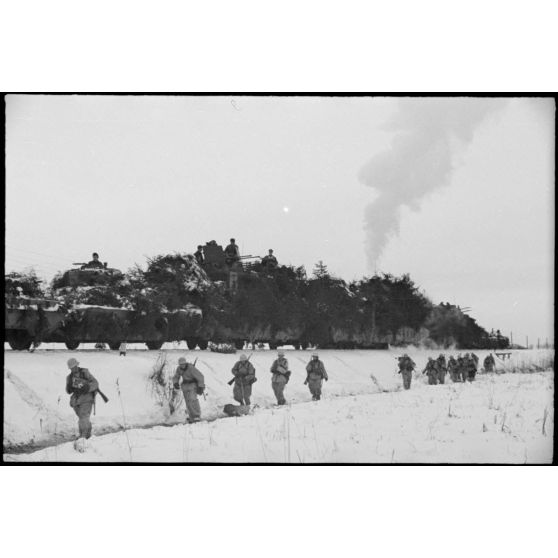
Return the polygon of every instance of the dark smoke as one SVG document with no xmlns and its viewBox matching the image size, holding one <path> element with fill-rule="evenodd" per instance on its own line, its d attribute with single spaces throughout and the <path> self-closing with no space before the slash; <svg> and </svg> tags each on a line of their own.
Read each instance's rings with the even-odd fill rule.
<svg viewBox="0 0 558 558">
<path fill-rule="evenodd" d="M 398 110 L 385 128 L 395 133 L 390 149 L 373 156 L 359 173 L 359 180 L 366 185 L 372 187 L 378 196 L 365 210 L 366 250 L 369 267 L 374 269 L 388 240 L 399 232 L 399 215 L 401 207 L 405 205 L 418 211 L 423 197 L 428 193 L 449 184 L 452 173 L 461 155 L 472 139 L 476 129 L 487 117 L 502 108 L 506 101 L 502 99 L 448 98 L 401 99 L 398 103 Z"/>
</svg>

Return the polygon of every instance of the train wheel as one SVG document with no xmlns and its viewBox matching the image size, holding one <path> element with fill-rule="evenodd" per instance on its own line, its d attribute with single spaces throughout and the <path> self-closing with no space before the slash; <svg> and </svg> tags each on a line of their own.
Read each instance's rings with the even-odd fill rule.
<svg viewBox="0 0 558 558">
<path fill-rule="evenodd" d="M 80 343 L 81 342 L 73 340 L 69 340 L 65 342 L 65 344 L 68 350 L 75 350 L 79 347 Z"/>
<path fill-rule="evenodd" d="M 197 344 L 197 340 L 194 338 L 187 338 L 186 341 L 187 345 L 189 350 L 193 350 L 196 348 Z"/>
<path fill-rule="evenodd" d="M 22 332 L 18 334 L 11 336 L 8 340 L 9 345 L 12 350 L 17 350 L 19 351 L 24 350 L 28 350 L 32 344 L 32 340 L 26 332 Z"/>
<path fill-rule="evenodd" d="M 268 342 L 269 346 L 269 349 L 272 350 L 276 350 L 278 346 L 279 345 L 275 342 L 271 341 Z"/>
<path fill-rule="evenodd" d="M 234 342 L 234 346 L 235 346 L 237 350 L 242 350 L 244 346 L 244 340 L 235 340 Z"/>
<path fill-rule="evenodd" d="M 164 342 L 162 341 L 147 341 L 146 344 L 149 350 L 160 350 Z"/>
<path fill-rule="evenodd" d="M 115 351 L 119 349 L 120 345 L 120 342 L 113 342 L 109 341 L 108 344 L 110 348 L 110 349 Z"/>
<path fill-rule="evenodd" d="M 293 345 L 295 349 L 296 350 L 300 350 L 301 348 L 301 344 L 299 343 L 293 343 Z"/>
<path fill-rule="evenodd" d="M 200 349 L 202 350 L 206 350 L 208 347 L 208 340 L 202 340 L 200 339 L 197 344 Z"/>
</svg>

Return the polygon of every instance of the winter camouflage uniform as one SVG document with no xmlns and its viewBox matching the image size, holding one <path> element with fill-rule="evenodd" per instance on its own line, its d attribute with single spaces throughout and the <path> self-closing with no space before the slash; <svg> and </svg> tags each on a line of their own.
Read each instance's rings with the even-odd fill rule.
<svg viewBox="0 0 558 558">
<path fill-rule="evenodd" d="M 328 377 L 323 363 L 317 357 L 313 357 L 306 367 L 307 375 L 306 381 L 308 385 L 313 400 L 320 400 L 321 396 L 321 390 L 324 378 L 328 382 Z"/>
<path fill-rule="evenodd" d="M 398 358 L 399 373 L 402 375 L 404 388 L 406 390 L 410 389 L 411 385 L 412 377 L 412 373 L 416 365 L 412 359 L 407 355 Z"/>
<path fill-rule="evenodd" d="M 74 366 L 66 379 L 66 392 L 71 395 L 70 404 L 78 417 L 79 436 L 87 439 L 91 437 L 92 427 L 90 417 L 95 401 L 95 396 L 99 386 L 97 381 L 87 369 Z"/>
<path fill-rule="evenodd" d="M 429 357 L 425 369 L 423 370 L 423 374 L 427 373 L 428 379 L 428 385 L 436 385 L 438 377 L 438 369 L 437 362 L 432 359 L 432 357 Z"/>
<path fill-rule="evenodd" d="M 492 354 L 489 354 L 484 360 L 483 362 L 484 370 L 489 373 L 493 372 L 495 368 L 495 360 Z"/>
<path fill-rule="evenodd" d="M 271 368 L 272 378 L 272 388 L 276 397 L 278 405 L 284 405 L 286 402 L 284 395 L 285 386 L 288 382 L 290 376 L 290 372 L 288 369 L 288 360 L 283 356 L 279 356 L 273 363 Z"/>
<path fill-rule="evenodd" d="M 198 395 L 203 394 L 205 387 L 203 374 L 192 364 L 188 363 L 183 367 L 182 364 L 178 366 L 173 377 L 173 384 L 175 389 L 181 388 L 183 393 L 187 411 L 189 417 L 188 422 L 196 422 L 201 420 L 201 411 L 198 399 Z M 180 378 L 182 378 L 182 382 L 180 386 Z"/>
<path fill-rule="evenodd" d="M 446 360 L 444 355 L 440 354 L 436 361 L 438 373 L 437 378 L 439 384 L 444 384 L 445 382 L 445 378 L 447 371 Z"/>
<path fill-rule="evenodd" d="M 252 392 L 252 385 L 256 380 L 254 366 L 247 360 L 240 360 L 232 367 L 232 372 L 235 377 L 233 392 L 233 398 L 242 405 L 250 405 L 250 399 Z"/>
<path fill-rule="evenodd" d="M 459 382 L 460 380 L 458 370 L 458 364 L 454 357 L 450 356 L 447 367 L 450 377 L 453 382 Z"/>
<path fill-rule="evenodd" d="M 474 381 L 476 375 L 477 369 L 476 355 L 471 355 L 466 358 L 466 363 L 465 367 L 467 374 L 467 380 L 470 382 Z"/>
</svg>

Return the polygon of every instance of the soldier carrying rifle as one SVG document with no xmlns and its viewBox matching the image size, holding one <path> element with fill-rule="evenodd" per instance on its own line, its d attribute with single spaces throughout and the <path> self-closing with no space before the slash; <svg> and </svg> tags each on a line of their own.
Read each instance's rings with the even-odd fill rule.
<svg viewBox="0 0 558 558">
<path fill-rule="evenodd" d="M 95 397 L 98 392 L 106 403 L 109 399 L 100 391 L 98 382 L 88 369 L 79 367 L 79 363 L 76 358 L 71 358 L 67 361 L 67 365 L 70 371 L 66 379 L 66 393 L 71 394 L 70 405 L 78 417 L 79 438 L 85 440 L 91 438 L 92 428 L 90 417 L 95 405 Z"/>
<path fill-rule="evenodd" d="M 205 389 L 204 376 L 193 364 L 188 363 L 184 357 L 179 357 L 178 364 L 173 379 L 173 386 L 175 390 L 182 389 L 187 410 L 189 423 L 199 422 L 201 419 L 201 411 L 198 396 L 203 394 Z"/>
<path fill-rule="evenodd" d="M 271 368 L 272 378 L 272 388 L 276 397 L 278 406 L 286 404 L 286 400 L 284 396 L 284 389 L 289 380 L 291 373 L 288 368 L 288 362 L 283 351 L 278 351 L 278 358 L 273 363 Z"/>
<path fill-rule="evenodd" d="M 229 383 L 230 386 L 234 381 L 233 398 L 242 405 L 250 406 L 250 399 L 252 392 L 252 384 L 256 382 L 255 369 L 253 365 L 249 361 L 249 357 L 242 353 L 238 362 L 236 362 L 232 369 L 234 377 Z"/>
</svg>

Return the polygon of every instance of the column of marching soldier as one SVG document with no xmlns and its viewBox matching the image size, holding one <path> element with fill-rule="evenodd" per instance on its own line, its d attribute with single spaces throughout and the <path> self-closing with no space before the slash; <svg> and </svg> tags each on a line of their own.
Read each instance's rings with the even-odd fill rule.
<svg viewBox="0 0 558 558">
<path fill-rule="evenodd" d="M 107 397 L 100 391 L 98 382 L 88 369 L 80 367 L 76 358 L 70 358 L 67 362 L 70 373 L 66 379 L 66 392 L 71 395 L 70 404 L 78 417 L 79 438 L 89 439 L 92 428 L 90 416 L 95 404 L 95 396 L 99 393 L 106 403 Z M 477 372 L 478 358 L 474 353 L 467 353 L 463 356 L 458 355 L 456 359 L 451 355 L 447 363 L 443 353 L 435 360 L 430 356 L 423 373 L 428 376 L 429 385 L 444 384 L 446 372 L 454 382 L 473 381 Z M 181 390 L 184 396 L 189 423 L 201 421 L 201 412 L 198 396 L 204 394 L 205 388 L 204 376 L 192 363 L 188 363 L 184 357 L 180 357 L 172 380 L 174 390 Z M 241 354 L 239 359 L 232 368 L 233 377 L 228 385 L 234 384 L 233 397 L 240 405 L 227 405 L 224 410 L 228 414 L 237 415 L 246 413 L 251 403 L 252 387 L 256 380 L 255 369 L 246 354 Z M 286 405 L 284 391 L 291 375 L 284 351 L 279 350 L 270 370 L 272 377 L 271 384 L 278 405 Z M 307 378 L 303 384 L 307 385 L 314 401 L 320 400 L 323 381 L 328 381 L 328 376 L 323 363 L 317 353 L 313 353 L 310 361 L 306 367 Z M 404 389 L 410 389 L 412 374 L 416 366 L 408 354 L 398 357 L 399 372 L 402 376 Z M 485 371 L 492 372 L 496 362 L 491 354 L 483 362 Z"/>
<path fill-rule="evenodd" d="M 444 354 L 440 354 L 436 359 L 429 357 L 426 365 L 422 373 L 427 375 L 429 385 L 444 384 L 447 373 L 453 382 L 473 382 L 477 372 L 479 360 L 478 356 L 474 353 L 466 353 L 462 356 L 460 352 L 456 359 L 452 354 L 446 364 L 446 358 Z M 404 389 L 410 389 L 413 371 L 415 370 L 416 365 L 412 359 L 406 354 L 397 358 L 398 362 L 399 372 L 402 376 Z M 491 353 L 483 360 L 483 367 L 486 372 L 493 372 L 495 368 L 495 360 Z"/>
</svg>

